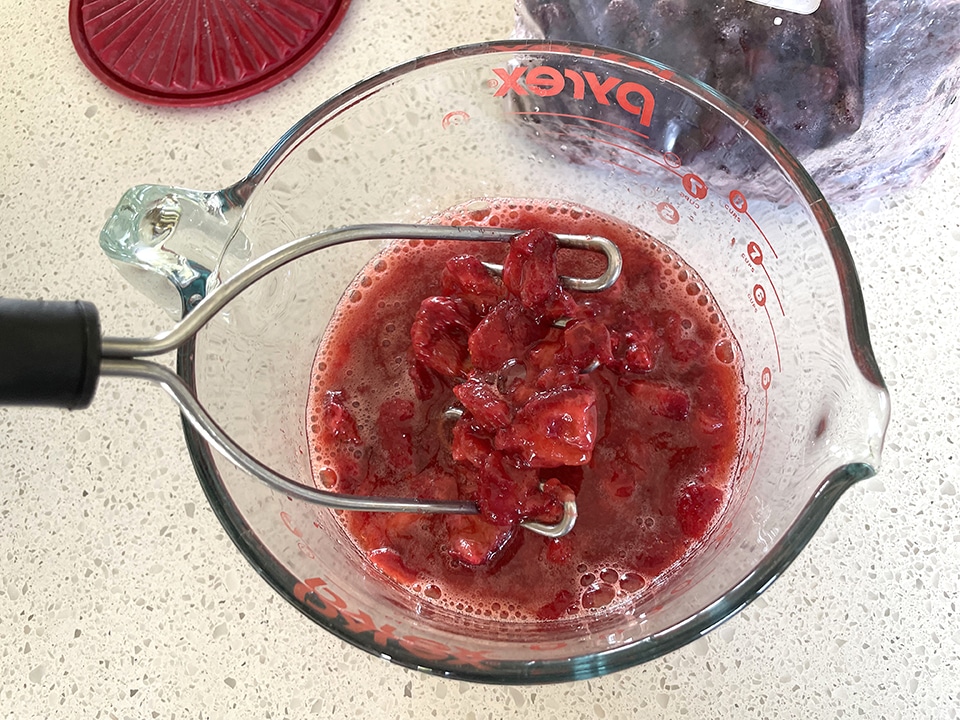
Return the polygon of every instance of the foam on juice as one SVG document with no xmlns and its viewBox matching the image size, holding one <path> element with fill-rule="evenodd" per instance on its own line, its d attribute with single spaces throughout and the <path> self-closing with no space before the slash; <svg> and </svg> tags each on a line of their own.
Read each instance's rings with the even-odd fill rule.
<svg viewBox="0 0 960 720">
<path fill-rule="evenodd" d="M 377 514 L 341 513 L 341 520 L 362 553 L 369 553 L 385 543 L 398 550 L 402 568 L 416 564 L 409 579 L 400 571 L 385 572 L 424 600 L 463 613 L 506 621 L 565 619 L 611 609 L 655 587 L 697 547 L 702 538 L 691 538 L 678 531 L 678 519 L 663 509 L 673 507 L 656 487 L 619 485 L 612 468 L 649 462 L 649 449 L 623 441 L 616 408 L 610 408 L 604 431 L 619 443 L 609 452 L 598 444 L 591 467 L 565 471 L 581 484 L 578 494 L 580 518 L 572 540 L 552 541 L 521 531 L 506 553 L 489 567 L 461 567 L 443 552 L 439 516 L 415 515 L 375 518 Z M 401 494 L 415 491 L 393 475 L 378 450 L 378 412 L 390 400 L 410 401 L 416 394 L 408 371 L 411 322 L 423 298 L 439 293 L 439 276 L 447 259 L 469 253 L 483 260 L 502 261 L 507 249 L 503 244 L 411 241 L 393 244 L 373 259 L 345 292 L 317 352 L 307 414 L 314 473 L 318 486 L 356 494 Z M 615 241 L 624 253 L 625 272 L 644 275 L 604 300 L 580 295 L 588 302 L 629 302 L 647 292 L 643 282 L 654 285 L 660 307 L 680 310 L 679 342 L 710 340 L 705 363 L 723 376 L 734 412 L 727 421 L 739 422 L 742 397 L 737 344 L 700 276 L 670 249 L 645 232 L 590 209 L 564 203 L 514 199 L 490 199 L 463 204 L 428 219 L 429 223 L 527 228 L 540 227 L 552 232 L 602 235 Z M 432 468 L 455 475 L 458 471 L 449 457 L 449 425 L 441 416 L 448 399 L 414 404 L 413 473 Z M 363 441 L 353 452 L 354 463 L 345 463 L 343 449 L 323 444 L 324 398 L 331 392 L 340 393 Z M 722 492 L 721 508 L 726 504 L 737 463 L 740 428 L 725 428 L 713 473 L 697 479 Z M 585 252 L 561 251 L 560 274 L 594 276 L 602 269 L 603 259 Z M 416 545 L 416 561 L 404 558 L 403 551 Z M 622 397 L 622 388 L 610 387 L 610 398 Z M 663 451 L 680 455 L 691 450 L 681 447 Z M 425 544 L 432 537 L 438 545 L 432 552 Z M 626 514 L 611 518 L 620 506 Z M 597 382 L 615 383 L 604 375 Z M 601 494 L 613 491 L 613 502 Z"/>
</svg>

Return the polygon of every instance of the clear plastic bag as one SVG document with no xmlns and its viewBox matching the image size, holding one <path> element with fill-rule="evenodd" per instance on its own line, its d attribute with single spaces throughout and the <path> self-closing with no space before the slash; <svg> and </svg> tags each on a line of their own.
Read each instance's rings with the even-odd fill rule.
<svg viewBox="0 0 960 720">
<path fill-rule="evenodd" d="M 960 107 L 960 0 L 827 0 L 811 15 L 799 15 L 741 0 L 517 0 L 517 36 L 588 42 L 638 53 L 662 62 L 699 79 L 736 101 L 760 120 L 804 163 L 831 202 L 852 201 L 920 184 L 946 152 Z M 725 140 L 719 133 L 709 144 L 721 148 Z M 730 170 L 749 171 L 749 166 Z"/>
</svg>

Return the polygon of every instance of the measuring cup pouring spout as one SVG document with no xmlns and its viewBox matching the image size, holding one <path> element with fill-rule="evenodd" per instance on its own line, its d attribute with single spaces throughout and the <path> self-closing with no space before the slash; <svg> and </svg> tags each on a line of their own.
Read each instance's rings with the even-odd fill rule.
<svg viewBox="0 0 960 720">
<path fill-rule="evenodd" d="M 122 197 L 101 232 L 99 244 L 127 281 L 177 319 L 182 317 L 219 282 L 218 268 L 228 247 L 245 261 L 250 259 L 249 246 L 238 232 L 247 193 L 242 182 L 225 190 L 206 192 L 161 185 L 142 185 L 131 188 Z"/>
</svg>

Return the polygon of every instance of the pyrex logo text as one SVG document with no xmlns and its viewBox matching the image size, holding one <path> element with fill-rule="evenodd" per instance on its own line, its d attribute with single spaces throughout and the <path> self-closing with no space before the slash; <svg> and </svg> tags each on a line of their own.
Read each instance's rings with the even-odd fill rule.
<svg viewBox="0 0 960 720">
<path fill-rule="evenodd" d="M 563 92 L 569 82 L 572 88 L 574 100 L 583 100 L 588 90 L 600 105 L 611 105 L 610 93 L 618 106 L 628 113 L 638 116 L 641 125 L 650 127 L 655 102 L 652 92 L 644 85 L 612 76 L 602 79 L 592 72 L 579 72 L 569 69 L 561 71 L 547 64 L 534 67 L 518 67 L 511 70 L 504 68 L 494 68 L 493 72 L 502 82 L 493 96 L 502 97 L 511 91 L 520 96 L 531 94 L 543 97 L 555 96 Z"/>
</svg>

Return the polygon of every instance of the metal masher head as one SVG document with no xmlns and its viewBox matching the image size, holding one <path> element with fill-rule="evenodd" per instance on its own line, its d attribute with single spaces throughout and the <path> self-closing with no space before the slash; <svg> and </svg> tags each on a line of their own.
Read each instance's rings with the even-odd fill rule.
<svg viewBox="0 0 960 720">
<path fill-rule="evenodd" d="M 240 469 L 278 491 L 307 502 L 336 509 L 372 512 L 402 512 L 456 514 L 476 514 L 480 511 L 473 502 L 347 495 L 301 484 L 262 464 L 234 441 L 209 414 L 186 382 L 168 367 L 146 359 L 176 350 L 189 341 L 234 298 L 266 275 L 306 254 L 337 245 L 364 240 L 433 240 L 483 242 L 507 242 L 524 231 L 514 229 L 391 224 L 373 224 L 355 226 L 320 232 L 295 240 L 268 253 L 248 265 L 207 294 L 189 313 L 169 330 L 150 338 L 102 338 L 99 349 L 99 363 L 89 361 L 90 352 L 76 364 L 89 376 L 77 386 L 95 386 L 97 375 L 133 377 L 149 380 L 162 386 L 178 404 L 184 417 L 209 444 Z M 606 268 L 598 278 L 560 278 L 561 284 L 573 290 L 596 292 L 611 287 L 620 275 L 622 264 L 620 252 L 614 243 L 605 238 L 593 236 L 557 235 L 559 246 L 596 251 L 606 256 Z M 529 531 L 549 537 L 561 537 L 571 530 L 576 520 L 577 511 L 575 501 L 564 502 L 564 517 L 556 525 L 523 520 L 520 525 Z M 83 406 L 92 396 L 92 390 L 79 404 L 74 397 L 64 399 L 60 404 L 67 407 Z M 84 315 L 86 334 L 90 335 L 90 312 Z M 85 303 L 86 308 L 96 317 L 95 309 Z M 99 337 L 99 322 L 96 318 L 96 333 Z M 75 309 L 72 303 L 62 303 L 66 307 Z M 33 301 L 15 301 L 24 305 Z M 0 391 L 0 405 L 5 400 Z"/>
</svg>

